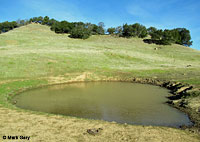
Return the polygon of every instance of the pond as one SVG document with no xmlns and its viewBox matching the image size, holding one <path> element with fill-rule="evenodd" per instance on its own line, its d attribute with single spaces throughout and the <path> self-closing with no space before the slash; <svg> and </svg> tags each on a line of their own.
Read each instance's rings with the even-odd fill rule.
<svg viewBox="0 0 200 142">
<path fill-rule="evenodd" d="M 125 82 L 89 82 L 87 83 L 75 83 L 63 85 L 57 85 L 28 91 L 14 97 L 12 101 L 15 102 L 17 107 L 30 110 L 50 113 L 54 114 L 58 114 L 82 118 L 95 119 L 109 121 L 114 121 L 120 123 L 135 124 L 144 125 L 165 126 L 178 127 L 182 125 L 192 125 L 187 115 L 180 111 L 164 103 L 167 101 L 166 95 L 169 95 L 169 90 L 162 88 L 157 86 L 140 84 Z"/>
</svg>

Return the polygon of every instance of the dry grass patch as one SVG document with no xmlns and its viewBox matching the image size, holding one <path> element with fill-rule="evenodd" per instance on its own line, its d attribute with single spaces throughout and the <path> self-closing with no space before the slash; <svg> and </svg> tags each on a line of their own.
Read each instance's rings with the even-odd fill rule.
<svg viewBox="0 0 200 142">
<path fill-rule="evenodd" d="M 82 141 L 91 141 L 100 142 L 104 141 L 108 142 L 113 141 L 122 141 L 155 142 L 159 141 L 172 142 L 197 142 L 200 140 L 198 136 L 194 134 L 185 131 L 172 128 L 161 127 L 145 126 L 139 126 L 123 125 L 101 121 L 90 120 L 73 118 L 71 117 L 66 117 L 55 115 L 44 115 L 35 114 L 28 112 L 19 111 L 7 109 L 0 106 L 0 119 L 1 123 L 0 130 L 0 137 L 2 138 L 3 135 L 16 135 L 20 136 L 22 135 L 27 136 L 31 136 L 31 142 L 47 141 L 51 142 Z M 91 135 L 86 132 L 89 128 L 103 128 L 102 132 L 95 136 Z"/>
</svg>

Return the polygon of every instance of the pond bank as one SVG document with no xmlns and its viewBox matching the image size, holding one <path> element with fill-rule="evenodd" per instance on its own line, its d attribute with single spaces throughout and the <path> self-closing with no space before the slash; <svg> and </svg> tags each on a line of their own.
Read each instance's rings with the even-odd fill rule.
<svg viewBox="0 0 200 142">
<path fill-rule="evenodd" d="M 200 89 L 196 88 L 195 88 L 191 85 L 178 82 L 164 81 L 157 79 L 149 79 L 133 78 L 133 82 L 146 84 L 150 84 L 160 86 L 169 89 L 170 91 L 173 95 L 169 96 L 168 97 L 169 100 L 166 103 L 184 112 L 189 115 L 190 120 L 195 124 L 191 127 L 188 127 L 182 126 L 183 129 L 189 129 L 190 131 L 194 131 L 198 133 L 200 132 L 200 107 L 193 108 L 189 107 L 189 104 L 192 103 L 188 98 L 195 97 L 199 95 L 200 95 Z"/>
<path fill-rule="evenodd" d="M 24 80 L 26 81 L 12 82 L 0 89 L 1 90 L 0 94 L 4 93 L 4 96 L 2 100 L 6 101 L 6 104 L 0 105 L 0 113 L 2 117 L 0 117 L 0 121 L 2 122 L 0 126 L 0 136 L 12 133 L 12 134 L 27 135 L 27 133 L 24 128 L 30 129 L 31 140 L 36 141 L 42 140 L 46 141 L 48 137 L 48 141 L 60 141 L 64 140 L 75 141 L 115 141 L 142 141 L 140 142 L 149 141 L 161 141 L 178 142 L 199 141 L 200 138 L 198 130 L 199 128 L 197 124 L 199 124 L 198 117 L 194 117 L 191 113 L 189 107 L 184 108 L 179 106 L 180 102 L 176 103 L 176 100 L 171 100 L 173 101 L 172 105 L 176 108 L 175 102 L 179 109 L 183 111 L 188 110 L 187 114 L 190 116 L 191 120 L 195 123 L 194 127 L 190 128 L 186 128 L 183 130 L 167 127 L 146 126 L 128 125 L 107 122 L 99 120 L 94 120 L 82 119 L 71 117 L 57 115 L 53 115 L 28 111 L 23 110 L 14 108 L 12 104 L 9 105 L 8 99 L 12 96 L 30 89 L 36 88 L 44 86 L 52 85 L 64 83 L 72 83 L 72 80 L 64 82 L 55 83 L 49 82 L 45 80 Z M 116 79 L 103 79 L 100 81 L 124 81 L 149 84 L 161 86 L 170 89 L 170 87 L 177 85 L 172 85 L 172 82 L 163 81 L 156 79 L 143 79 L 139 78 L 121 79 Z M 92 136 L 85 134 L 87 131 L 87 129 L 92 129 L 95 128 L 103 128 L 102 132 L 96 136 Z M 48 131 L 44 137 L 41 132 L 45 132 L 43 131 Z M 75 82 L 82 82 L 85 80 L 75 80 Z M 189 92 L 196 88 L 193 88 L 184 92 Z M 180 101 L 183 99 L 177 100 Z M 191 110 L 194 111 L 194 109 Z M 54 126 L 54 128 L 51 127 Z"/>
<path fill-rule="evenodd" d="M 142 78 L 135 77 L 126 79 L 114 78 L 102 78 L 104 79 L 99 78 L 95 80 L 90 80 L 90 79 L 86 82 L 93 82 L 110 81 L 114 81 L 119 82 L 117 81 L 125 82 L 129 82 L 145 84 L 149 84 L 158 86 L 163 87 L 169 90 L 171 94 L 174 94 L 172 96 L 168 96 L 168 100 L 169 99 L 166 103 L 186 113 L 187 114 L 194 125 L 191 127 L 182 126 L 181 128 L 183 129 L 187 129 L 192 132 L 198 133 L 199 135 L 200 131 L 200 106 L 198 105 L 194 107 L 190 107 L 192 106 L 194 102 L 191 98 L 193 98 L 200 95 L 200 89 L 188 84 L 179 82 L 165 80 L 148 78 Z M 29 90 L 29 89 L 42 87 L 52 85 L 64 84 L 71 83 L 85 82 L 88 76 L 87 73 L 83 73 L 83 75 L 81 75 L 70 80 L 63 80 L 59 82 L 58 82 L 54 80 L 54 82 L 50 81 L 48 81 L 47 85 L 46 83 L 42 85 L 36 86 L 36 85 L 29 87 L 24 88 L 26 89 L 21 89 L 16 93 L 18 94 L 25 91 Z"/>
</svg>

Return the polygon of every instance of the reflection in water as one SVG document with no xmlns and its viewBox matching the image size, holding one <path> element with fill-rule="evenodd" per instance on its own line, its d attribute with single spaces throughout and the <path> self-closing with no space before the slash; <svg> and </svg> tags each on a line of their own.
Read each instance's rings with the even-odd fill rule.
<svg viewBox="0 0 200 142">
<path fill-rule="evenodd" d="M 188 118 L 185 114 L 163 103 L 167 100 L 164 96 L 168 95 L 168 90 L 155 86 L 149 85 L 129 83 L 115 82 L 104 82 L 94 83 L 90 83 L 77 83 L 65 85 L 50 86 L 50 87 L 38 89 L 26 92 L 22 94 L 15 97 L 14 100 L 17 100 L 17 106 L 21 108 L 38 111 L 51 113 L 56 114 L 60 114 L 84 118 L 96 119 L 100 119 L 108 121 L 115 121 L 119 123 L 151 125 L 173 126 L 177 127 L 181 125 L 190 125 L 191 123 Z"/>
</svg>

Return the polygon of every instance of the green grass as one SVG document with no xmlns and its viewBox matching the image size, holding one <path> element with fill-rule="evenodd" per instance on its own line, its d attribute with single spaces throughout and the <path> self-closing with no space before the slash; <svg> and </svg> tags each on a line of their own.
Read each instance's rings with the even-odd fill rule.
<svg viewBox="0 0 200 142">
<path fill-rule="evenodd" d="M 152 44 L 147 44 L 142 41 L 142 39 L 136 38 L 130 38 L 130 39 L 114 37 L 108 35 L 100 36 L 93 36 L 86 40 L 75 39 L 69 38 L 67 34 L 57 34 L 51 31 L 49 27 L 36 24 L 30 24 L 0 35 L 0 83 L 2 82 L 20 80 L 24 80 L 46 79 L 50 77 L 57 77 L 61 76 L 67 79 L 80 75 L 86 72 L 93 74 L 92 79 L 87 78 L 86 80 L 94 80 L 96 76 L 98 79 L 105 78 L 114 77 L 123 79 L 124 78 L 140 77 L 143 78 L 155 78 L 180 81 L 198 86 L 200 86 L 200 65 L 199 61 L 200 57 L 200 52 L 191 48 L 178 45 L 175 44 L 170 46 L 163 46 Z M 153 49 L 159 47 L 158 51 Z M 192 65 L 189 67 L 186 65 Z"/>
<path fill-rule="evenodd" d="M 103 36 L 93 36 L 86 40 L 74 39 L 68 38 L 68 36 L 64 34 L 56 34 L 49 29 L 49 27 L 35 24 L 25 26 L 0 35 L 0 79 L 27 78 L 35 78 L 62 75 L 66 73 L 91 71 L 98 74 L 100 72 L 109 72 L 114 73 L 118 71 L 127 73 L 138 72 L 144 76 L 149 74 L 164 75 L 162 73 L 174 71 L 180 73 L 190 72 L 191 69 L 198 70 L 200 69 L 199 58 L 200 60 L 200 52 L 187 47 L 184 47 L 179 45 L 165 46 L 151 45 L 143 43 L 142 39 L 134 38 L 129 39 L 112 37 L 107 35 Z M 153 49 L 157 47 L 162 47 L 158 51 Z M 188 65 L 193 65 L 189 68 L 185 67 Z"/>
</svg>

